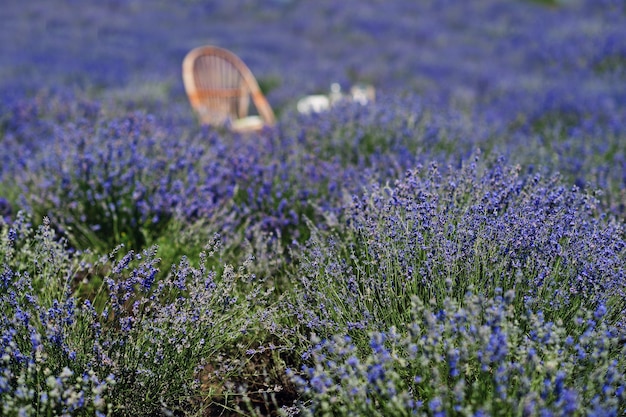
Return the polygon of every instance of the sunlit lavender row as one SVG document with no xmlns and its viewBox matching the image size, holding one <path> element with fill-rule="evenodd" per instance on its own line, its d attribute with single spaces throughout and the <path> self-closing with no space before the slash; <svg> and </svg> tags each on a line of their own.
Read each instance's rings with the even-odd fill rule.
<svg viewBox="0 0 626 417">
<path fill-rule="evenodd" d="M 626 3 L 614 0 L 526 1 L 274 1 L 174 2 L 136 0 L 20 2 L 8 0 L 0 10 L 0 169 L 0 414 L 8 416 L 52 415 L 143 416 L 626 416 Z M 191 48 L 210 43 L 233 50 L 249 65 L 277 115 L 278 123 L 250 135 L 198 124 L 186 97 L 180 75 L 182 58 Z M 295 103 L 308 94 L 326 94 L 335 82 L 345 91 L 359 83 L 376 88 L 375 101 L 342 101 L 326 111 L 301 114 Z"/>
</svg>

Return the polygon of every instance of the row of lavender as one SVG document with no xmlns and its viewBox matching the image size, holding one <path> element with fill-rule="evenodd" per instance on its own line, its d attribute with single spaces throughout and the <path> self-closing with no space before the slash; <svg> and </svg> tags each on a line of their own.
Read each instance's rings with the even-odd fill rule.
<svg viewBox="0 0 626 417">
<path fill-rule="evenodd" d="M 323 218 L 330 212 L 334 214 L 343 207 L 345 194 L 357 193 L 369 178 L 385 181 L 403 176 L 406 171 L 419 163 L 437 162 L 442 166 L 458 167 L 479 149 L 489 159 L 502 155 L 510 164 L 520 164 L 526 176 L 535 173 L 561 173 L 565 182 L 596 195 L 605 211 L 623 219 L 626 214 L 626 125 L 625 114 L 609 114 L 614 124 L 555 115 L 546 120 L 535 118 L 519 126 L 491 124 L 449 108 L 428 105 L 417 96 L 379 98 L 378 103 L 366 106 L 348 104 L 335 108 L 332 112 L 310 116 L 290 115 L 275 129 L 266 131 L 253 138 L 227 135 L 211 129 L 202 129 L 137 111 L 118 117 L 108 117 L 98 103 L 79 98 L 45 94 L 16 104 L 5 124 L 1 172 L 6 210 L 25 208 L 39 216 L 47 216 L 70 237 L 73 246 L 110 249 L 119 243 L 130 243 L 135 249 L 153 241 L 172 220 L 193 221 L 219 215 L 229 206 L 231 219 L 221 229 L 224 234 L 243 226 L 297 237 L 303 216 Z"/>
<path fill-rule="evenodd" d="M 15 214 L 2 229 L 2 374 L 0 384 L 5 413 L 110 413 L 114 415 L 149 415 L 156 412 L 208 413 L 218 405 L 264 416 L 265 409 L 254 410 L 261 397 L 287 414 L 298 410 L 305 415 L 428 415 L 460 412 L 489 415 L 619 415 L 625 409 L 625 268 L 626 245 L 623 220 L 606 215 L 597 199 L 556 177 L 529 174 L 502 161 L 486 161 L 477 156 L 458 168 L 439 169 L 435 164 L 414 169 L 394 182 L 360 179 L 362 190 L 353 193 L 333 183 L 339 175 L 352 181 L 344 170 L 319 179 L 311 169 L 308 181 L 324 183 L 297 204 L 286 194 L 302 190 L 285 175 L 275 180 L 281 187 L 248 187 L 245 203 L 237 203 L 238 193 L 216 200 L 204 219 L 186 228 L 202 245 L 180 248 L 187 256 L 166 269 L 168 260 L 157 247 L 96 257 L 59 242 L 48 219 L 34 232 L 30 219 Z M 184 243 L 166 227 L 162 245 Z M 278 203 L 273 216 L 268 214 L 272 201 Z M 276 238 L 291 233 L 291 243 Z M 257 173 L 251 164 L 242 174 Z M 294 396 L 277 397 L 283 389 Z M 333 196 L 337 187 L 347 194 Z M 72 237 L 71 226 L 61 230 Z M 211 234 L 222 228 L 224 236 Z"/>
<path fill-rule="evenodd" d="M 594 185 L 583 191 L 574 185 L 579 175 L 607 170 L 609 161 L 598 162 L 596 153 L 576 152 L 586 170 L 558 179 L 546 157 L 561 156 L 545 146 L 509 148 L 514 144 L 451 111 L 444 117 L 413 98 L 391 100 L 367 107 L 347 105 L 329 113 L 286 120 L 277 128 L 252 137 L 233 136 L 208 129 L 190 129 L 139 113 L 108 119 L 92 102 L 62 101 L 5 134 L 4 187 L 13 197 L 6 214 L 3 284 L 5 301 L 5 389 L 10 411 L 26 404 L 63 409 L 102 407 L 133 414 L 162 407 L 190 409 L 202 387 L 200 368 L 226 352 L 238 356 L 233 340 L 245 339 L 251 360 L 266 353 L 268 338 L 278 350 L 302 352 L 304 359 L 290 359 L 290 367 L 298 372 L 300 361 L 318 363 L 303 375 L 292 374 L 316 407 L 330 406 L 336 414 L 363 403 L 363 414 L 383 410 L 464 408 L 479 410 L 560 409 L 561 403 L 594 404 L 599 413 L 623 407 L 623 362 L 616 361 L 624 340 L 624 246 L 623 212 L 610 204 L 623 198 L 607 189 L 598 201 Z M 117 264 L 115 256 L 80 266 L 74 248 L 105 253 L 121 242 L 140 253 L 154 242 L 175 252 L 167 255 L 150 251 Z M 42 233 L 49 236 L 51 227 L 69 239 L 69 249 L 29 237 L 28 227 L 15 222 L 18 208 L 51 219 Z M 389 332 L 422 322 L 420 315 L 432 313 L 447 326 L 467 326 L 468 335 L 451 341 L 434 326 L 387 338 Z M 195 260 L 216 231 L 221 234 L 222 256 L 194 267 L 184 263 L 167 273 L 180 253 Z M 507 303 L 494 303 L 498 320 L 487 322 L 474 294 L 492 300 L 498 293 L 507 294 Z M 225 261 L 236 265 L 252 254 L 256 258 L 236 280 L 218 266 Z M 565 149 L 598 142 L 590 134 L 563 138 L 560 143 Z M 390 357 L 382 347 L 369 353 L 369 337 L 386 339 L 397 352 Z M 423 337 L 433 339 L 428 361 L 412 353 Z M 139 401 L 131 393 L 155 388 L 134 410 L 119 410 L 120 405 Z M 104 277 L 103 287 L 82 291 L 91 284 L 77 282 L 79 276 Z M 448 325 L 445 317 L 465 317 L 465 302 L 481 311 Z M 464 377 L 449 362 L 463 352 Z M 170 367 L 192 353 L 186 373 Z M 218 370 L 214 378 L 234 377 L 235 365 Z M 76 393 L 68 389 L 78 374 L 85 382 Z M 197 313 L 196 297 L 208 297 L 204 311 Z M 278 305 L 266 286 L 282 292 L 283 301 Z M 164 381 L 180 380 L 184 390 L 171 390 Z M 623 155 L 623 134 L 610 145 Z M 48 143 L 27 129 L 52 133 Z M 557 358 L 568 363 L 563 368 L 546 366 Z M 350 335 L 350 341 L 330 338 L 334 334 Z M 207 342 L 217 325 L 223 333 Z M 204 316 L 212 318 L 204 327 L 196 322 Z M 328 369 L 328 348 L 336 366 Z M 498 149 L 513 155 L 497 159 Z M 140 349 L 119 351 L 120 344 Z M 438 362 L 438 373 L 425 375 Z M 239 331 L 261 338 L 247 340 Z M 245 281 L 245 291 L 231 283 Z M 585 380 L 588 391 L 575 390 Z M 488 150 L 482 154 L 471 151 L 482 146 Z M 605 177 L 618 185 L 619 177 Z M 330 339 L 318 345 L 319 336 Z M 401 372 L 408 360 L 410 371 Z"/>
<path fill-rule="evenodd" d="M 2 331 L 0 389 L 4 414 L 90 414 L 135 415 L 215 413 L 333 415 L 619 415 L 626 410 L 624 301 L 626 145 L 624 11 L 621 2 L 575 2 L 553 9 L 521 2 L 503 6 L 497 2 L 395 2 L 381 10 L 376 3 L 274 2 L 261 7 L 252 2 L 239 1 L 213 7 L 194 2 L 174 13 L 163 4 L 152 11 L 161 25 L 180 17 L 189 24 L 163 38 L 132 38 L 143 45 L 156 40 L 168 61 L 176 61 L 197 16 L 214 21 L 205 40 L 234 46 L 259 74 L 280 114 L 279 126 L 248 138 L 195 126 L 179 89 L 148 91 L 128 85 L 124 93 L 94 92 L 92 82 L 107 86 L 128 81 L 122 74 L 97 65 L 84 91 L 40 89 L 43 82 L 68 64 L 45 51 L 56 49 L 54 36 L 38 53 L 49 65 L 50 73 L 19 79 L 3 94 L 1 184 L 3 219 L 0 242 Z M 328 80 L 373 82 L 381 91 L 376 103 L 366 106 L 344 104 L 327 113 L 303 116 L 289 110 L 299 93 L 325 88 Z M 117 30 L 157 26 L 138 2 L 105 2 L 82 9 L 75 17 L 104 41 Z M 28 7 L 31 19 L 42 19 L 47 29 L 71 36 L 62 10 L 73 2 L 61 2 L 56 13 L 34 3 Z M 141 53 L 119 58 L 141 77 Z M 169 67 L 154 54 L 149 58 L 167 84 Z M 102 19 L 108 13 L 127 13 L 113 29 Z M 238 30 L 224 24 L 228 17 L 237 18 Z M 13 57 L 31 60 L 16 46 Z M 94 47 L 94 61 L 107 50 Z M 21 20 L 9 19 L 17 32 Z"/>
</svg>

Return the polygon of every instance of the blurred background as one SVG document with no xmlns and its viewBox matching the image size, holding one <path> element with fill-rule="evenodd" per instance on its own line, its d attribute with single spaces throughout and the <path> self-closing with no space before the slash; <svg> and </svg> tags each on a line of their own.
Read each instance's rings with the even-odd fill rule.
<svg viewBox="0 0 626 417">
<path fill-rule="evenodd" d="M 546 106 L 603 109 L 623 108 L 626 101 L 626 17 L 624 1 L 597 0 L 543 1 L 451 0 L 393 1 L 269 0 L 260 2 L 248 0 L 209 1 L 117 0 L 37 0 L 31 1 L 5 0 L 0 11 L 0 90 L 5 98 L 31 94 L 42 89 L 76 89 L 98 96 L 113 95 L 131 100 L 185 101 L 179 67 L 186 52 L 199 45 L 214 44 L 234 51 L 250 66 L 277 112 L 294 108 L 294 103 L 305 94 L 326 93 L 334 81 L 346 89 L 354 83 L 372 84 L 382 94 L 416 93 L 433 101 L 510 115 L 530 112 Z"/>
</svg>

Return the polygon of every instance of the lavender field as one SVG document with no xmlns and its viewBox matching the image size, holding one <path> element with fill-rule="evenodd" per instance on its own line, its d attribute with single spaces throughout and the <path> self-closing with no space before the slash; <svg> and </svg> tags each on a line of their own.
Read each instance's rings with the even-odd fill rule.
<svg viewBox="0 0 626 417">
<path fill-rule="evenodd" d="M 394 0 L 167 1 L 163 0 L 5 0 L 0 8 L 0 282 L 0 416 L 626 416 L 626 3 L 622 0 Z M 249 65 L 277 116 L 278 124 L 251 135 L 198 124 L 182 86 L 181 63 L 188 50 L 206 43 L 231 49 Z M 328 93 L 334 82 L 345 91 L 357 83 L 375 86 L 377 100 L 363 104 L 346 100 L 320 113 L 300 114 L 296 105 L 303 96 Z"/>
</svg>

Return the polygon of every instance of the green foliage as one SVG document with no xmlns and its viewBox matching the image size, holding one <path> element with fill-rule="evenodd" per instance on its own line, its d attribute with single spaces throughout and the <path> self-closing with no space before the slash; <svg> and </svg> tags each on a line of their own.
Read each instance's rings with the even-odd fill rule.
<svg viewBox="0 0 626 417">
<path fill-rule="evenodd" d="M 282 81 L 280 75 L 274 75 L 268 76 L 261 77 L 257 80 L 260 88 L 264 95 L 266 95 L 281 85 Z"/>
</svg>

